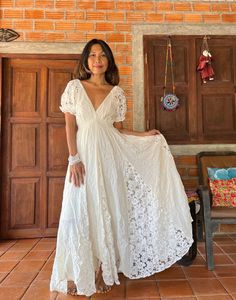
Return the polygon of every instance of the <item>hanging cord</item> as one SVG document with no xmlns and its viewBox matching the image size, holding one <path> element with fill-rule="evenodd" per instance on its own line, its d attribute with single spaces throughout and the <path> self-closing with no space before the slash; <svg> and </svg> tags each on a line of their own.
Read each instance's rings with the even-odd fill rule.
<svg viewBox="0 0 236 300">
<path fill-rule="evenodd" d="M 171 75 L 172 82 L 172 86 L 173 94 L 175 94 L 175 85 L 174 78 L 173 63 L 172 48 L 170 36 L 167 41 L 166 57 L 165 74 L 165 80 L 163 90 L 164 88 L 164 98 L 166 94 L 167 77 L 168 68 L 168 64 L 170 58 Z"/>
<path fill-rule="evenodd" d="M 205 35 L 203 38 L 201 48 L 201 53 L 205 50 L 207 50 L 209 53 L 209 48 L 207 40 L 210 38 Z"/>
</svg>

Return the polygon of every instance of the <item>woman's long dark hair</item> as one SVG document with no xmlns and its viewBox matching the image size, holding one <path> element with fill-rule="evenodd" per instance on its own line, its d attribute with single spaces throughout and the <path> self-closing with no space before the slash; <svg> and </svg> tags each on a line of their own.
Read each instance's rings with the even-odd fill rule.
<svg viewBox="0 0 236 300">
<path fill-rule="evenodd" d="M 81 80 L 85 80 L 90 78 L 91 76 L 88 65 L 88 59 L 92 46 L 96 44 L 99 44 L 104 52 L 108 60 L 108 67 L 105 73 L 105 80 L 110 84 L 114 86 L 119 84 L 119 72 L 117 66 L 116 66 L 113 54 L 110 48 L 106 42 L 102 40 L 98 39 L 93 39 L 88 42 L 84 48 L 77 66 L 74 73 L 74 78 L 80 79 Z"/>
</svg>

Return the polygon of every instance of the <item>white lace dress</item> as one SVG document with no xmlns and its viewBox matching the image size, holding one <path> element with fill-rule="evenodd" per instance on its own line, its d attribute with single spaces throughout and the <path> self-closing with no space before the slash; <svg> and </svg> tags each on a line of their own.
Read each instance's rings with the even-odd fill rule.
<svg viewBox="0 0 236 300">
<path fill-rule="evenodd" d="M 95 281 L 95 271 L 101 263 L 104 281 L 108 285 L 119 284 L 118 272 L 122 272 L 126 276 L 130 278 L 142 278 L 163 270 L 169 267 L 187 253 L 192 241 L 191 218 L 185 192 L 167 143 L 162 135 L 142 137 L 121 134 L 113 125 L 114 122 L 124 121 L 126 109 L 126 102 L 123 90 L 118 85 L 113 88 L 96 111 L 86 93 L 80 81 L 76 79 L 69 82 L 63 94 L 61 104 L 61 110 L 75 115 L 78 126 L 77 139 L 78 150 L 86 169 L 85 184 L 81 187 L 76 187 L 68 181 L 69 171 L 66 175 L 62 207 L 58 232 L 56 253 L 50 285 L 51 291 L 67 292 L 67 281 L 73 281 L 76 285 L 78 293 L 88 296 L 96 292 Z"/>
</svg>

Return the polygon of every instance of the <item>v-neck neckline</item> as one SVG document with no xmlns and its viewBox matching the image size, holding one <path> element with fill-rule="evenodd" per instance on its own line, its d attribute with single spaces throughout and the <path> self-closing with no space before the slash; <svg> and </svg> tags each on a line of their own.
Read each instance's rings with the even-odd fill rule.
<svg viewBox="0 0 236 300">
<path fill-rule="evenodd" d="M 107 94 L 99 105 L 95 110 L 95 108 L 84 86 L 81 81 L 82 80 L 79 80 L 80 84 L 81 85 L 84 92 L 84 95 L 85 93 L 87 99 L 94 111 L 96 113 L 102 105 L 106 100 L 108 97 L 112 92 L 116 86 L 113 86 L 112 88 Z"/>
</svg>

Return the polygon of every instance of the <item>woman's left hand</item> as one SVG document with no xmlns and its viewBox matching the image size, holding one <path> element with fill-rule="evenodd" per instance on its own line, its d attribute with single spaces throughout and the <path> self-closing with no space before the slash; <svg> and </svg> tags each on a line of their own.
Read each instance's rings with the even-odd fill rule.
<svg viewBox="0 0 236 300">
<path fill-rule="evenodd" d="M 151 136 L 160 134 L 160 131 L 156 129 L 151 129 L 153 130 L 146 131 L 144 132 L 144 136 Z"/>
</svg>

